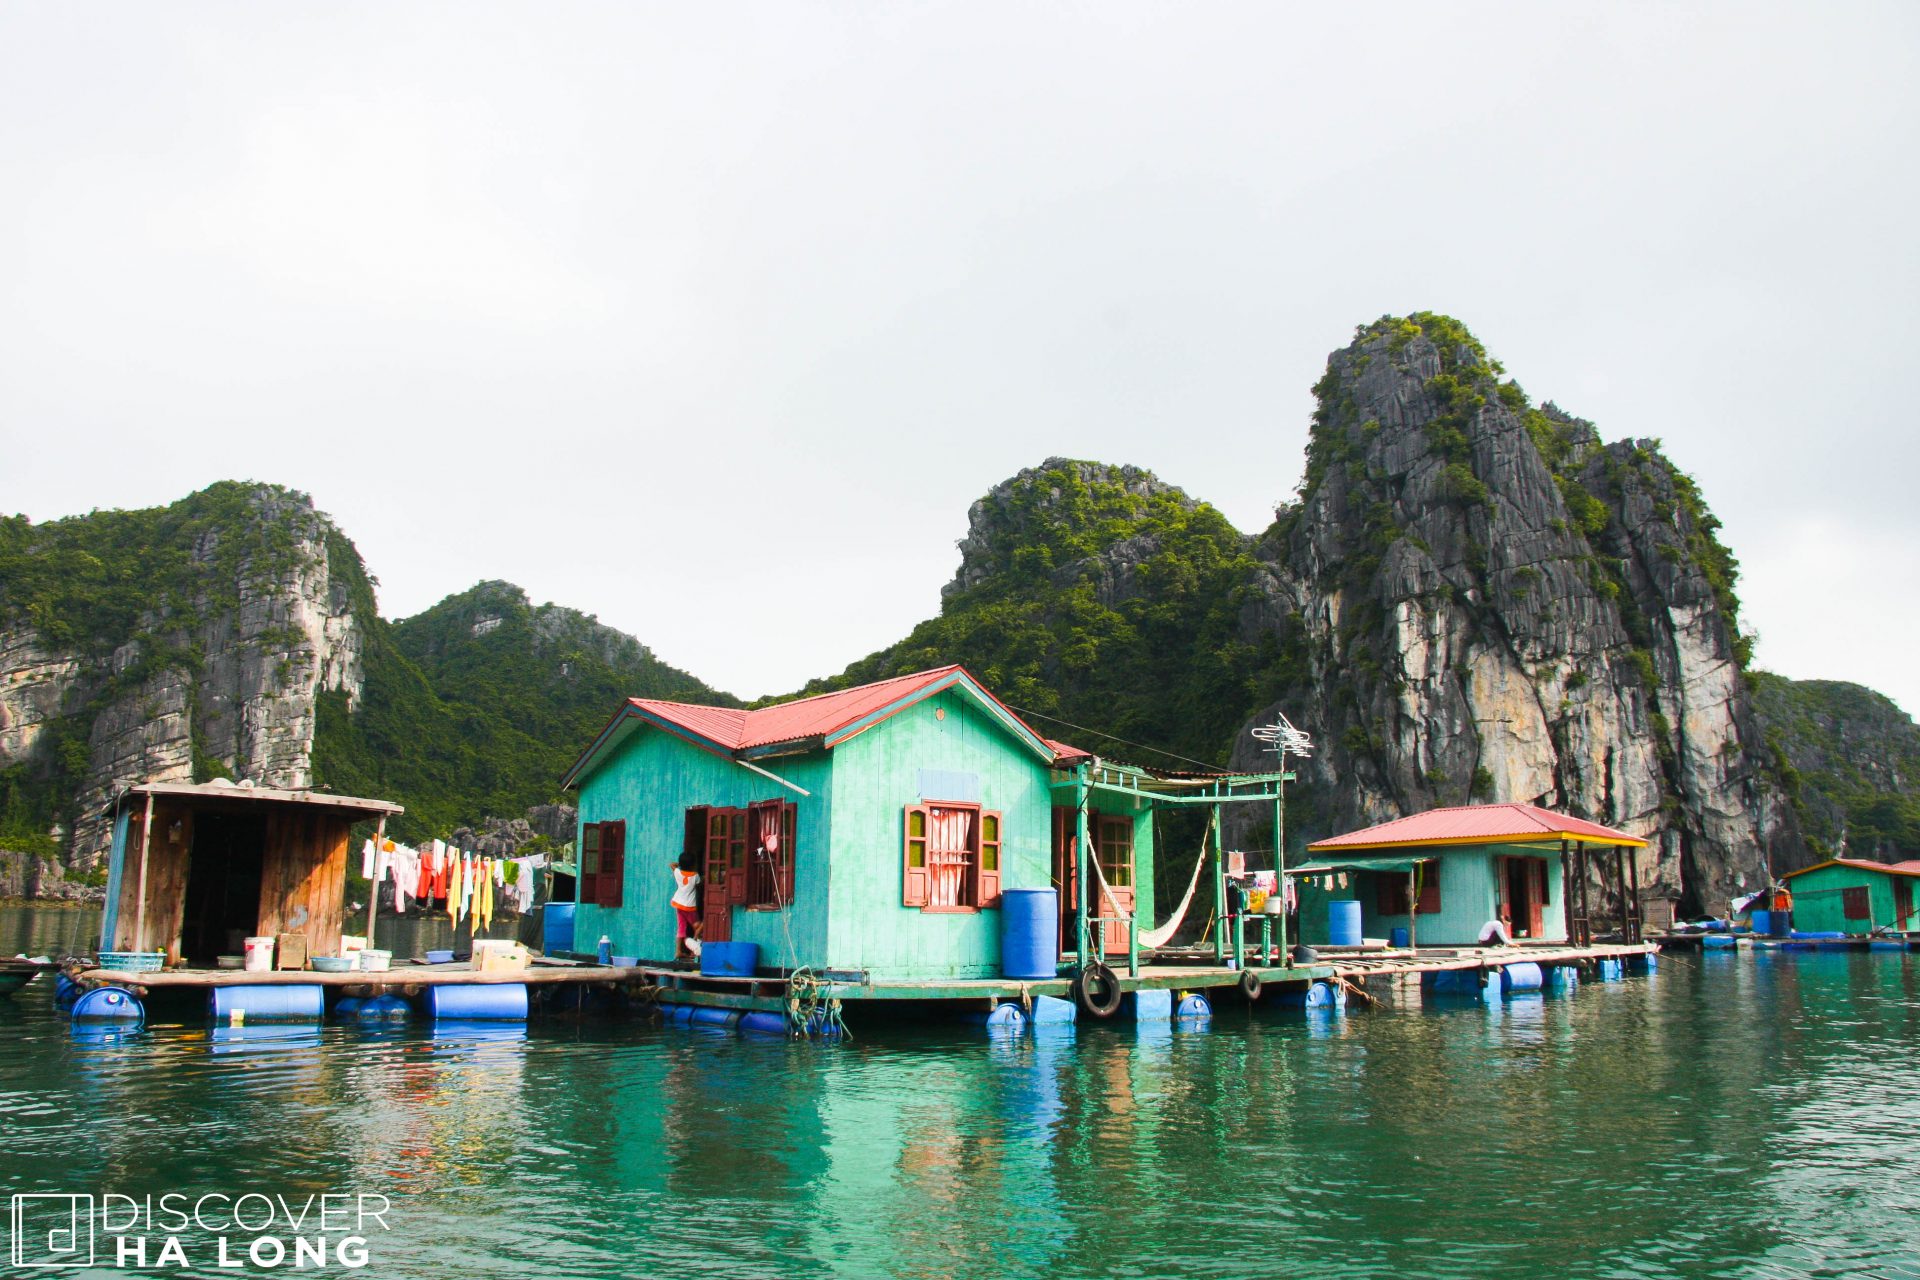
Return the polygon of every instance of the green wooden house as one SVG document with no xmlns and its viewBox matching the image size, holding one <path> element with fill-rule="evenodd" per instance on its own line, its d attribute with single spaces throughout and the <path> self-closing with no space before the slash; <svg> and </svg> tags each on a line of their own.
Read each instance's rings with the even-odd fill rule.
<svg viewBox="0 0 1920 1280">
<path fill-rule="evenodd" d="M 703 939 L 757 943 L 763 970 L 801 968 L 884 981 L 998 976 L 1000 965 L 1000 894 L 1007 888 L 1061 887 L 1064 945 L 1072 949 L 1078 811 L 1058 805 L 1063 779 L 1087 756 L 1039 735 L 960 667 L 951 666 L 748 711 L 635 698 L 622 705 L 566 776 L 565 785 L 578 791 L 580 857 L 575 947 L 587 953 L 604 934 L 617 953 L 655 964 L 675 955 L 672 864 L 690 852 L 700 863 Z M 1101 859 L 1101 876 L 1147 928 L 1152 924 L 1153 828 L 1147 799 L 1098 791 L 1088 795 L 1087 846 Z M 1107 926 L 1103 950 L 1126 952 L 1126 928 Z"/>
<path fill-rule="evenodd" d="M 1637 934 L 1637 879 L 1630 850 L 1646 846 L 1645 839 L 1529 804 L 1507 803 L 1434 809 L 1308 845 L 1307 862 L 1291 870 L 1300 878 L 1301 935 L 1311 945 L 1328 943 L 1330 900 L 1358 900 L 1364 937 L 1392 940 L 1395 929 L 1404 929 L 1413 946 L 1473 946 L 1489 923 L 1499 921 L 1515 942 L 1590 942 L 1585 868 L 1592 867 L 1606 880 L 1609 862 L 1624 910 L 1618 923 L 1623 933 Z"/>
<path fill-rule="evenodd" d="M 1879 927 L 1901 932 L 1920 930 L 1920 916 L 1916 916 L 1916 885 L 1920 880 L 1920 859 L 1888 864 L 1855 859 L 1833 859 L 1783 875 L 1792 895 L 1792 923 L 1795 930 L 1814 932 L 1839 932 L 1864 935 Z"/>
</svg>

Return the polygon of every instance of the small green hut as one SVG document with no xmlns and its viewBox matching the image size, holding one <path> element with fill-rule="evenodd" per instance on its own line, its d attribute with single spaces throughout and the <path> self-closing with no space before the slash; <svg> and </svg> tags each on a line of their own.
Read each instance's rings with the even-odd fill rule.
<svg viewBox="0 0 1920 1280">
<path fill-rule="evenodd" d="M 1792 919 L 1795 930 L 1814 932 L 1838 932 L 1863 935 L 1881 927 L 1898 932 L 1920 930 L 1920 917 L 1916 916 L 1916 882 L 1920 882 L 1920 859 L 1889 864 L 1845 858 L 1833 859 L 1783 875 L 1792 895 Z"/>
</svg>

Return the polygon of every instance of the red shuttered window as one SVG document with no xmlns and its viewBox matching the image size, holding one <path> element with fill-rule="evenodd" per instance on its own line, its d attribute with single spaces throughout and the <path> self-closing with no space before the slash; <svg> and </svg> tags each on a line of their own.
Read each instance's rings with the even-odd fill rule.
<svg viewBox="0 0 1920 1280">
<path fill-rule="evenodd" d="M 582 824 L 579 890 L 579 900 L 582 904 L 617 908 L 623 904 L 624 873 L 624 820 Z"/>
<path fill-rule="evenodd" d="M 933 911 L 968 911 L 1000 905 L 1003 855 L 1003 814 L 969 804 L 928 802 L 904 808 L 902 905 Z"/>
<path fill-rule="evenodd" d="M 794 892 L 794 840 L 797 823 L 797 806 L 793 803 L 774 800 L 754 804 L 742 815 L 752 852 L 745 888 L 745 905 L 750 909 L 776 909 L 792 904 Z"/>
</svg>

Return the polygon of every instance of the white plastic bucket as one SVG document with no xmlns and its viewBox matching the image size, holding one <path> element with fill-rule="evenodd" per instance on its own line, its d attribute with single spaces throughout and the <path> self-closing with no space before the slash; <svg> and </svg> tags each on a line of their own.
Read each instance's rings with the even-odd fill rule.
<svg viewBox="0 0 1920 1280">
<path fill-rule="evenodd" d="M 249 972 L 269 972 L 273 970 L 275 940 L 272 936 L 246 938 L 244 946 L 244 969 Z"/>
<path fill-rule="evenodd" d="M 372 972 L 388 971 L 391 956 L 391 951 L 372 949 L 365 949 L 358 952 L 358 967 L 361 971 Z"/>
</svg>

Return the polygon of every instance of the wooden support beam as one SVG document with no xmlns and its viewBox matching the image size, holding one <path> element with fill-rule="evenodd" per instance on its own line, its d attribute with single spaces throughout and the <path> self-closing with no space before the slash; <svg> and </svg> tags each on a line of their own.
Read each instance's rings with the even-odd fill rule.
<svg viewBox="0 0 1920 1280">
<path fill-rule="evenodd" d="M 146 797 L 142 823 L 137 890 L 136 925 L 132 951 L 145 951 L 147 891 L 150 842 L 154 811 L 154 796 L 149 792 Z"/>
</svg>

